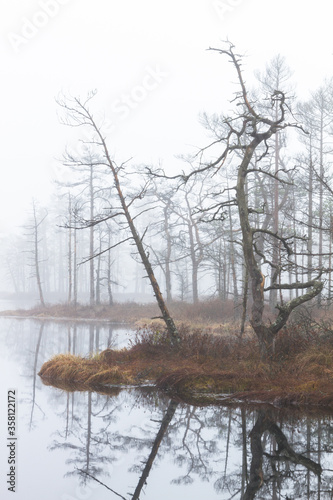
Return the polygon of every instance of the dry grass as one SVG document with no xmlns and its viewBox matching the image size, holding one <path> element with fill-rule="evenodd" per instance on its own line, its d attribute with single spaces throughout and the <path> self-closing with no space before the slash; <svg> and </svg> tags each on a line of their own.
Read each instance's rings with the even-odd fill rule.
<svg viewBox="0 0 333 500">
<path fill-rule="evenodd" d="M 69 355 L 59 355 L 44 364 L 39 374 L 45 382 L 60 386 L 76 384 L 90 390 L 100 390 L 111 385 L 142 385 L 149 382 L 181 399 L 202 404 L 215 401 L 223 395 L 223 402 L 238 400 L 270 402 L 279 405 L 295 404 L 302 405 L 322 405 L 333 408 L 333 343 L 317 337 L 301 342 L 299 329 L 285 330 L 278 339 L 276 346 L 279 357 L 268 364 L 260 361 L 258 345 L 254 339 L 247 339 L 241 342 L 237 336 L 228 337 L 193 331 L 183 325 L 180 329 L 182 340 L 181 345 L 176 351 L 171 348 L 163 331 L 158 327 L 140 330 L 131 348 L 118 351 L 108 349 L 93 358 L 82 358 Z"/>
</svg>

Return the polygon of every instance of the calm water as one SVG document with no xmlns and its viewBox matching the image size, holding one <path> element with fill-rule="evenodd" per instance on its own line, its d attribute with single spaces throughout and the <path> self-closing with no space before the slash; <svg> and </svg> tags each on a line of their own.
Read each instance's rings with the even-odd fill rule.
<svg viewBox="0 0 333 500">
<path fill-rule="evenodd" d="M 196 407 L 176 402 L 150 388 L 122 390 L 109 387 L 106 395 L 82 392 L 68 393 L 42 384 L 37 374 L 43 362 L 58 352 L 74 352 L 86 355 L 91 347 L 95 352 L 108 346 L 121 347 L 127 344 L 133 333 L 113 326 L 81 325 L 2 318 L 0 323 L 1 370 L 0 415 L 0 498 L 23 500 L 102 500 L 109 499 L 184 500 L 257 498 L 262 499 L 333 499 L 333 415 L 289 413 L 265 407 L 253 409 L 248 406 L 234 407 Z M 9 389 L 16 390 L 16 409 L 17 441 L 7 440 L 7 394 Z M 8 444 L 12 444 L 15 461 L 15 494 L 7 490 L 8 459 L 10 455 Z M 264 481 L 262 485 L 257 472 L 262 467 Z"/>
</svg>

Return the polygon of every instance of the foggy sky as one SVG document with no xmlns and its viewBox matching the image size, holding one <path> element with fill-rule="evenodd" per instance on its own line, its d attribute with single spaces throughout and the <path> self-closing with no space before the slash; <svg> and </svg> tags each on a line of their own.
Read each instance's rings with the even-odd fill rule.
<svg viewBox="0 0 333 500">
<path fill-rule="evenodd" d="M 247 81 L 251 81 L 254 69 L 264 69 L 266 63 L 278 53 L 284 55 L 294 74 L 298 95 L 304 98 L 322 82 L 324 77 L 332 75 L 331 4 L 328 0 L 314 2 L 297 0 L 276 2 L 264 0 L 189 0 L 162 2 L 154 0 L 129 0 L 121 2 L 113 0 L 43 0 L 1 1 L 1 134 L 2 142 L 0 196 L 0 233 L 4 237 L 11 229 L 23 223 L 33 196 L 46 204 L 53 189 L 52 180 L 58 176 L 58 161 L 67 143 L 72 140 L 71 132 L 59 122 L 55 98 L 61 93 L 84 96 L 92 89 L 98 89 L 98 97 L 94 101 L 94 110 L 108 121 L 108 139 L 111 150 L 119 162 L 132 158 L 134 163 L 162 163 L 166 170 L 178 169 L 180 164 L 175 155 L 185 154 L 207 143 L 205 132 L 198 123 L 198 116 L 201 111 L 220 112 L 236 88 L 232 83 L 236 81 L 230 64 L 219 55 L 206 50 L 209 46 L 222 47 L 222 40 L 228 39 L 234 43 L 238 52 L 246 55 L 243 67 Z"/>
</svg>

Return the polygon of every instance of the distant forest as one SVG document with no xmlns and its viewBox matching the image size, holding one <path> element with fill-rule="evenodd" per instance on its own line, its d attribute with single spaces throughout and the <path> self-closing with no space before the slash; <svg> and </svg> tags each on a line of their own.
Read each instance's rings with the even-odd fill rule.
<svg viewBox="0 0 333 500">
<path fill-rule="evenodd" d="M 207 132 L 207 146 L 193 152 L 193 156 L 185 158 L 183 171 L 172 175 L 153 165 L 136 165 L 133 161 L 120 165 L 113 164 L 120 181 L 126 203 L 166 301 L 181 300 L 195 303 L 204 298 L 215 297 L 240 303 L 251 293 L 251 282 L 254 278 L 245 254 L 246 248 L 240 210 L 239 173 L 250 144 L 255 144 L 244 177 L 247 216 L 255 265 L 261 276 L 258 282 L 266 304 L 273 308 L 298 297 L 314 285 L 314 280 L 320 281 L 323 287 L 314 294 L 319 307 L 332 299 L 333 180 L 332 173 L 333 80 L 324 81 L 306 102 L 300 102 L 290 82 L 292 72 L 282 56 L 277 56 L 267 63 L 266 70 L 257 74 L 257 88 L 246 89 L 242 75 L 240 60 L 231 46 L 220 53 L 226 54 L 234 65 L 239 79 L 227 111 L 217 109 L 214 115 L 202 114 L 201 121 Z M 65 125 L 74 126 L 82 118 L 83 140 L 71 150 L 65 151 L 62 165 L 64 181 L 55 183 L 52 205 L 46 207 L 33 200 L 25 226 L 19 235 L 12 236 L 2 250 L 7 275 L 8 289 L 16 294 L 34 294 L 43 302 L 56 299 L 74 304 L 80 299 L 95 305 L 104 302 L 111 304 L 121 295 L 141 301 L 149 294 L 153 296 L 117 193 L 117 187 L 96 130 L 103 132 L 103 124 L 95 124 L 95 130 L 79 108 L 88 110 L 93 121 L 94 100 L 92 92 L 84 102 L 64 97 L 59 103 Z"/>
</svg>

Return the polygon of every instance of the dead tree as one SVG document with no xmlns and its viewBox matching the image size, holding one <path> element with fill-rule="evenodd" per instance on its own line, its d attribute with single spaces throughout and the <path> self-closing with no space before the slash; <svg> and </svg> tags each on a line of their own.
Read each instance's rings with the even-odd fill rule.
<svg viewBox="0 0 333 500">
<path fill-rule="evenodd" d="M 117 210 L 96 218 L 91 222 L 92 226 L 116 217 L 123 217 L 130 232 L 130 239 L 133 240 L 154 292 L 155 297 L 161 312 L 161 316 L 165 323 L 167 331 L 171 344 L 176 345 L 180 342 L 180 336 L 161 293 L 159 285 L 155 277 L 153 269 L 149 259 L 149 252 L 147 252 L 143 241 L 145 233 L 140 236 L 137 230 L 134 220 L 131 215 L 130 208 L 136 199 L 142 199 L 147 187 L 143 187 L 139 194 L 128 200 L 123 192 L 120 180 L 120 172 L 125 169 L 123 164 L 119 168 L 112 159 L 104 136 L 101 128 L 97 123 L 89 108 L 90 100 L 94 97 L 95 93 L 91 93 L 84 102 L 77 98 L 71 98 L 59 100 L 58 104 L 63 108 L 66 113 L 66 124 L 72 126 L 80 127 L 84 126 L 88 128 L 91 134 L 91 139 L 88 140 L 89 144 L 97 150 L 100 156 L 93 160 L 93 165 L 102 165 L 106 166 L 112 175 L 113 183 L 120 205 Z M 81 167 L 84 163 L 80 157 L 69 156 L 68 161 Z M 102 251 L 107 252 L 109 248 Z"/>
<path fill-rule="evenodd" d="M 277 89 L 270 95 L 273 113 L 273 117 L 266 117 L 256 112 L 255 105 L 250 101 L 243 77 L 239 57 L 234 53 L 232 44 L 227 50 L 218 50 L 219 53 L 228 56 L 235 68 L 241 89 L 236 98 L 240 111 L 234 119 L 225 119 L 228 132 L 224 139 L 226 145 L 220 158 L 208 167 L 213 168 L 221 168 L 227 156 L 236 150 L 240 155 L 240 161 L 237 174 L 236 199 L 242 236 L 243 255 L 251 280 L 253 304 L 251 314 L 251 324 L 258 338 L 263 357 L 272 357 L 274 348 L 274 340 L 277 334 L 286 323 L 293 309 L 317 296 L 323 288 L 323 284 L 320 280 L 321 270 L 319 272 L 317 278 L 304 283 L 279 284 L 273 283 L 265 289 L 265 281 L 259 265 L 256 249 L 256 236 L 262 231 L 269 236 L 280 242 L 285 252 L 287 260 L 293 253 L 292 246 L 293 236 L 285 236 L 276 232 L 258 229 L 251 224 L 251 212 L 246 191 L 246 184 L 248 176 L 252 173 L 269 176 L 281 183 L 286 182 L 281 171 L 272 173 L 261 168 L 260 161 L 269 151 L 269 140 L 279 132 L 288 127 L 294 127 L 301 128 L 298 124 L 286 122 L 286 116 L 288 109 L 285 94 Z M 264 292 L 273 288 L 307 290 L 304 294 L 297 297 L 284 304 L 277 304 L 278 313 L 274 321 L 266 324 L 263 317 L 264 305 Z M 254 153 L 262 147 L 263 151 L 256 164 L 252 163 Z M 261 255 L 261 260 L 274 267 L 276 263 L 270 263 L 265 255 Z"/>
<path fill-rule="evenodd" d="M 255 173 L 271 177 L 281 183 L 286 183 L 282 172 L 271 172 L 260 167 L 260 161 L 268 154 L 269 146 L 269 140 L 279 132 L 288 127 L 294 127 L 301 128 L 298 124 L 286 122 L 286 116 L 288 109 L 285 93 L 275 90 L 270 96 L 273 116 L 264 116 L 256 111 L 255 106 L 250 100 L 243 78 L 240 60 L 233 50 L 231 44 L 227 50 L 212 49 L 228 57 L 235 69 L 241 89 L 236 98 L 237 104 L 240 110 L 234 118 L 226 118 L 224 122 L 227 132 L 223 139 L 225 146 L 221 156 L 214 162 L 206 167 L 212 169 L 221 168 L 227 156 L 237 151 L 240 157 L 240 161 L 237 171 L 237 183 L 235 187 L 236 194 L 235 201 L 237 205 L 242 237 L 242 244 L 244 260 L 251 280 L 253 304 L 251 314 L 251 324 L 258 338 L 263 357 L 272 357 L 274 348 L 274 340 L 277 334 L 286 323 L 292 311 L 298 306 L 320 294 L 324 284 L 320 281 L 321 269 L 316 278 L 304 283 L 279 284 L 273 283 L 265 289 L 265 280 L 260 268 L 256 246 L 256 236 L 261 232 L 280 242 L 285 252 L 287 260 L 293 254 L 292 243 L 294 237 L 263 229 L 258 229 L 251 224 L 252 207 L 249 206 L 246 188 L 246 183 L 250 174 Z M 277 304 L 278 314 L 273 322 L 265 323 L 263 316 L 264 308 L 264 292 L 273 288 L 306 290 L 304 294 L 297 297 L 284 304 Z M 274 267 L 276 263 L 271 263 L 265 255 L 259 255 L 262 261 Z M 256 164 L 252 162 L 254 154 L 258 150 L 262 152 Z M 276 272 L 280 271 L 276 266 Z"/>
<path fill-rule="evenodd" d="M 42 307 L 45 307 L 45 303 L 40 269 L 40 241 L 41 243 L 40 234 L 40 229 L 42 224 L 46 218 L 48 214 L 47 212 L 40 216 L 39 217 L 38 210 L 34 199 L 32 202 L 32 211 L 31 224 L 27 226 L 29 233 L 29 237 L 31 237 L 31 246 L 32 262 L 31 266 L 33 269 L 33 273 L 36 279 L 37 288 L 38 290 L 40 303 Z"/>
<path fill-rule="evenodd" d="M 260 214 L 265 215 L 265 206 L 256 207 L 251 204 L 248 187 L 252 176 L 266 177 L 285 185 L 289 182 L 289 171 L 273 171 L 266 167 L 263 160 L 269 153 L 270 144 L 274 142 L 274 136 L 290 126 L 302 130 L 301 124 L 286 121 L 290 113 L 286 94 L 276 88 L 269 96 L 264 96 L 260 105 L 252 101 L 243 78 L 240 58 L 234 51 L 234 46 L 228 42 L 225 49 L 210 49 L 228 58 L 236 72 L 240 89 L 233 100 L 234 110 L 232 115 L 214 116 L 207 126 L 214 135 L 214 141 L 196 155 L 200 162 L 190 173 L 172 177 L 186 183 L 192 177 L 204 173 L 210 175 L 221 182 L 220 199 L 216 195 L 210 206 L 206 203 L 207 212 L 211 211 L 215 214 L 221 213 L 232 205 L 237 207 L 241 236 L 240 243 L 252 293 L 252 305 L 250 322 L 258 338 L 262 358 L 271 359 L 274 353 L 274 343 L 277 334 L 286 323 L 291 313 L 295 308 L 317 296 L 324 286 L 320 278 L 323 272 L 322 268 L 317 270 L 317 276 L 304 283 L 296 281 L 291 283 L 275 282 L 274 275 L 289 271 L 298 264 L 290 258 L 294 252 L 295 235 L 289 232 L 284 234 L 260 227 L 256 223 L 256 216 Z M 275 319 L 268 321 L 264 319 L 264 293 L 274 288 L 281 291 L 280 296 L 283 300 L 282 290 L 294 290 L 298 292 L 295 297 L 287 302 L 281 301 L 276 305 L 277 311 Z M 262 252 L 256 243 L 264 236 L 269 241 L 279 241 L 284 260 L 284 264 L 273 262 L 268 251 Z M 226 181 L 223 177 L 223 167 L 231 163 L 236 173 L 236 183 L 232 188 L 236 194 L 233 199 L 226 199 Z M 272 282 L 265 287 L 265 277 L 261 269 L 262 264 L 274 270 Z M 166 177 L 164 173 L 155 172 L 154 175 Z M 205 161 L 207 149 L 210 158 Z M 211 161 L 212 154 L 217 158 Z"/>
</svg>

